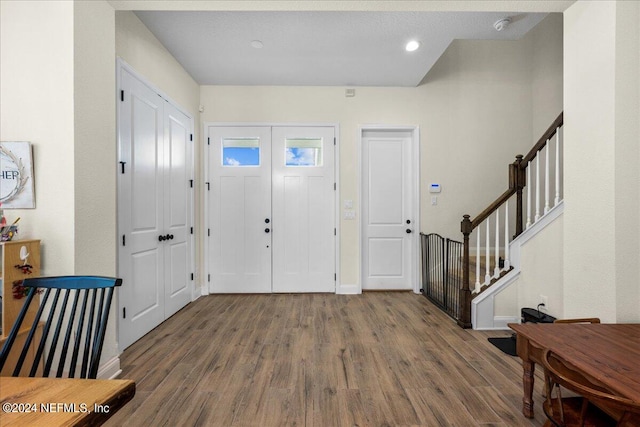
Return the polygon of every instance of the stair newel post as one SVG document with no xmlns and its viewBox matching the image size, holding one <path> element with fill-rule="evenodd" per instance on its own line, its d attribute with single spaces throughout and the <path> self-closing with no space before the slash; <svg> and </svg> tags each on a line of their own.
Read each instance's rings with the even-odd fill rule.
<svg viewBox="0 0 640 427">
<path fill-rule="evenodd" d="M 463 234 L 463 282 L 460 290 L 459 307 L 459 314 L 458 325 L 464 328 L 471 328 L 471 303 L 470 274 L 470 244 L 469 237 L 473 229 L 470 215 L 463 215 L 463 219 L 461 222 L 461 231 Z"/>
<path fill-rule="evenodd" d="M 513 166 L 512 173 L 510 173 L 510 179 L 516 189 L 516 215 L 515 234 L 514 238 L 520 235 L 523 231 L 523 189 L 526 184 L 526 176 L 522 165 L 523 155 L 517 155 L 515 162 L 511 165 Z"/>
</svg>

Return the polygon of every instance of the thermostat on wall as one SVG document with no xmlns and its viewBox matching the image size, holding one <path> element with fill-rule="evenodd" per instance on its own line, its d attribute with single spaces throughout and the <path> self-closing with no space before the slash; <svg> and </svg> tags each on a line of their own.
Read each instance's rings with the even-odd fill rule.
<svg viewBox="0 0 640 427">
<path fill-rule="evenodd" d="M 429 187 L 429 192 L 432 193 L 439 193 L 441 192 L 441 188 L 440 184 L 435 183 L 431 183 Z"/>
</svg>

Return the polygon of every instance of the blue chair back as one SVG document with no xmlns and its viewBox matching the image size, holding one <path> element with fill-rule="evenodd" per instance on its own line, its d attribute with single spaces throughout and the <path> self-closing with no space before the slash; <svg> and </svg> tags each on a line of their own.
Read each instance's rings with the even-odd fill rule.
<svg viewBox="0 0 640 427">
<path fill-rule="evenodd" d="M 3 368 L 20 332 L 27 313 L 37 311 L 21 350 L 17 347 L 12 351 L 21 351 L 12 374 L 19 377 L 31 348 L 35 348 L 35 353 L 29 369 L 28 376 L 36 376 L 42 367 L 42 377 L 48 377 L 56 361 L 56 377 L 62 377 L 71 350 L 68 372 L 68 377 L 90 378 L 96 379 L 115 285 L 120 287 L 123 279 L 97 276 L 62 276 L 60 277 L 44 277 L 25 279 L 23 285 L 28 291 L 25 302 L 14 324 L 0 353 L 0 372 Z M 37 294 L 41 295 L 41 305 L 33 304 L 34 298 Z M 47 308 L 49 313 L 43 317 Z M 78 361 L 81 367 L 78 372 Z"/>
</svg>

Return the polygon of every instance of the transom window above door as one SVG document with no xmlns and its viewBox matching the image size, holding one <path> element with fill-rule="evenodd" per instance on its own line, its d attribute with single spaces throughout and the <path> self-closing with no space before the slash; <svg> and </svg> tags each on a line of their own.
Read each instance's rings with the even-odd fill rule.
<svg viewBox="0 0 640 427">
<path fill-rule="evenodd" d="M 222 141 L 222 165 L 232 167 L 243 167 L 260 166 L 260 138 L 224 138 Z"/>
</svg>

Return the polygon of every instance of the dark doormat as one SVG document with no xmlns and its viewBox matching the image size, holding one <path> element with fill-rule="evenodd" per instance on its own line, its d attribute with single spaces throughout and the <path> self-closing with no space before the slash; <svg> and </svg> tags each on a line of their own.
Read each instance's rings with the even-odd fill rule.
<svg viewBox="0 0 640 427">
<path fill-rule="evenodd" d="M 506 337 L 504 338 L 488 338 L 488 341 L 503 352 L 511 356 L 517 356 L 516 347 L 516 341 L 515 337 Z"/>
</svg>

